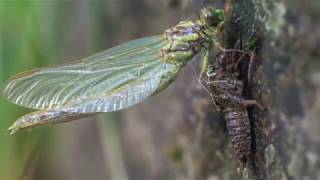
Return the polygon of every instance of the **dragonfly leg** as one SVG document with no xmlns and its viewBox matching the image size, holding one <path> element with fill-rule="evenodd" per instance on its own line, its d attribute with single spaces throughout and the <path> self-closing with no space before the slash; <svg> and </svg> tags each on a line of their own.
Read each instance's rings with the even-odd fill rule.
<svg viewBox="0 0 320 180">
<path fill-rule="evenodd" d="M 261 103 L 256 100 L 248 99 L 246 99 L 240 95 L 231 94 L 227 93 L 229 94 L 224 94 L 219 97 L 225 100 L 230 101 L 230 102 L 240 104 L 244 106 L 251 106 L 255 105 L 259 107 L 260 109 L 264 109 L 264 108 Z"/>
<path fill-rule="evenodd" d="M 248 67 L 247 77 L 248 75 L 247 81 L 249 84 L 252 77 L 253 68 L 254 62 L 256 55 L 254 51 L 250 51 L 250 52 L 244 54 L 239 58 L 237 60 L 234 66 L 235 69 L 238 69 L 240 61 L 241 62 L 248 54 L 250 58 L 249 60 Z"/>
<path fill-rule="evenodd" d="M 210 50 L 207 50 L 205 54 L 202 62 L 201 69 L 199 77 L 200 80 L 202 80 L 204 74 L 208 72 L 209 63 L 210 53 L 211 53 Z"/>
<path fill-rule="evenodd" d="M 209 66 L 209 56 L 210 52 L 207 51 L 205 56 L 204 59 L 202 66 L 201 72 L 199 77 L 201 81 L 205 83 L 206 85 L 202 86 L 208 93 L 210 95 L 212 102 L 213 105 L 217 111 L 221 111 L 222 107 L 215 102 L 215 98 L 214 96 L 206 86 L 207 85 L 209 85 L 211 82 L 202 78 L 202 77 L 205 72 L 207 77 L 214 76 L 215 74 L 216 73 L 211 71 L 214 71 L 212 67 L 211 69 L 212 66 Z"/>
</svg>

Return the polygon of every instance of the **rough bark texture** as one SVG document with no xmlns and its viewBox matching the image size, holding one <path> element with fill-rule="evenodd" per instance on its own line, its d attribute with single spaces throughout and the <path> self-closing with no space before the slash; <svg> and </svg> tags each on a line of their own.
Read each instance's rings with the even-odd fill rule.
<svg viewBox="0 0 320 180">
<path fill-rule="evenodd" d="M 217 4 L 226 7 L 227 19 L 225 31 L 222 37 L 226 47 L 232 48 L 239 38 L 246 42 L 253 38 L 257 40 L 253 47 L 256 51 L 252 80 L 246 87 L 244 95 L 250 99 L 257 99 L 266 109 L 260 109 L 255 106 L 248 108 L 251 123 L 252 137 L 252 150 L 250 160 L 242 170 L 240 167 L 240 163 L 234 155 L 230 140 L 226 131 L 226 124 L 221 114 L 217 113 L 207 93 L 197 82 L 194 77 L 193 69 L 189 68 L 178 80 L 177 85 L 156 98 L 153 102 L 148 102 L 143 105 L 148 110 L 142 108 L 138 117 L 135 110 L 125 113 L 130 119 L 134 118 L 153 119 L 154 124 L 144 130 L 161 139 L 153 139 L 155 143 L 157 148 L 145 149 L 138 152 L 149 152 L 151 165 L 151 172 L 154 178 L 172 177 L 184 179 L 319 179 L 319 144 L 318 133 L 311 131 L 314 125 L 319 127 L 316 115 L 319 110 L 319 103 L 316 95 L 319 84 L 319 76 L 314 64 L 318 66 L 317 59 L 320 55 L 316 50 L 319 38 L 312 30 L 319 27 L 319 22 L 316 22 L 315 15 L 317 7 L 308 6 L 309 12 L 301 6 L 303 1 L 291 1 L 286 4 L 276 0 L 235 0 Z M 153 109 L 158 101 L 159 109 Z M 181 92 L 186 92 L 185 97 L 181 97 Z M 309 0 L 310 4 L 318 2 Z M 164 137 L 159 137 L 159 132 Z M 165 100 L 160 100 L 163 96 Z M 142 116 L 143 112 L 148 112 Z M 166 158 L 170 158 L 169 162 Z"/>
<path fill-rule="evenodd" d="M 195 125 L 195 133 L 191 137 L 190 143 L 187 147 L 188 151 L 192 151 L 191 159 L 193 159 L 192 167 L 186 163 L 194 172 L 191 178 L 198 179 L 207 179 L 212 176 L 221 179 L 274 179 L 319 179 L 319 144 L 308 134 L 306 112 L 311 107 L 316 108 L 306 98 L 306 92 L 310 91 L 307 85 L 311 82 L 306 80 L 307 73 L 303 69 L 307 64 L 316 63 L 316 54 L 312 58 L 312 53 L 316 47 L 314 43 L 319 43 L 308 38 L 304 40 L 300 38 L 306 35 L 314 37 L 314 33 L 308 34 L 309 28 L 305 25 L 294 24 L 303 21 L 299 18 L 305 17 L 307 12 L 293 13 L 289 11 L 295 9 L 299 3 L 287 6 L 277 1 L 268 0 L 260 1 L 245 0 L 241 1 L 233 0 L 226 5 L 233 11 L 226 13 L 230 16 L 226 26 L 226 31 L 223 36 L 227 47 L 232 48 L 236 41 L 241 35 L 245 43 L 251 36 L 259 39 L 256 44 L 257 52 L 254 64 L 254 71 L 251 83 L 247 87 L 245 95 L 250 99 L 257 99 L 266 107 L 265 111 L 255 107 L 248 108 L 252 129 L 253 142 L 251 159 L 245 168 L 236 170 L 239 165 L 235 157 L 228 138 L 224 129 L 225 125 L 222 118 L 209 112 L 214 108 L 210 106 L 201 108 L 196 104 L 202 100 L 197 100 L 193 108 L 197 121 Z M 300 28 L 304 30 L 303 35 L 298 32 Z M 190 117 L 190 112 L 186 111 L 186 118 Z M 315 94 L 307 93 L 313 98 Z"/>
</svg>

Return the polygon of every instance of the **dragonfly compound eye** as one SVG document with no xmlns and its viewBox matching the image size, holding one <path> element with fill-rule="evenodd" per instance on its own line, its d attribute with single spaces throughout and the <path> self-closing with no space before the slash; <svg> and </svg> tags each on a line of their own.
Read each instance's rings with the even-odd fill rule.
<svg viewBox="0 0 320 180">
<path fill-rule="evenodd" d="M 220 26 L 223 22 L 224 18 L 224 11 L 220 9 L 215 9 L 211 7 L 207 8 L 205 8 L 201 10 L 200 16 L 200 20 L 205 24 L 209 26 L 214 27 Z"/>
</svg>

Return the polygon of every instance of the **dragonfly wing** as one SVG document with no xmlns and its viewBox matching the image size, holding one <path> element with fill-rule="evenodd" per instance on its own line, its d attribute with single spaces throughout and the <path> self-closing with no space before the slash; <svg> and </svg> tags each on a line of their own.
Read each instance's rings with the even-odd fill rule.
<svg viewBox="0 0 320 180">
<path fill-rule="evenodd" d="M 125 82 L 113 90 L 102 95 L 90 97 L 82 97 L 76 101 L 71 102 L 66 104 L 64 108 L 66 112 L 76 113 L 93 112 L 110 112 L 120 110 L 129 107 L 138 103 L 144 100 L 155 93 L 160 89 L 164 89 L 162 88 L 166 83 L 162 82 L 164 81 L 170 82 L 166 78 L 170 73 L 174 72 L 174 75 L 177 75 L 179 70 L 176 66 L 167 64 L 157 61 L 157 65 L 148 71 L 143 77 L 139 77 L 138 79 L 125 81 Z M 175 76 L 171 76 L 171 78 L 175 78 Z"/>
<path fill-rule="evenodd" d="M 107 50 L 76 62 L 56 67 L 50 67 L 28 71 L 17 75 L 10 80 L 5 87 L 4 94 L 8 100 L 18 105 L 34 109 L 49 110 L 66 110 L 70 112 L 86 113 L 97 112 L 108 112 L 123 109 L 138 103 L 142 101 L 167 85 L 169 81 L 177 75 L 181 67 L 163 62 L 159 55 L 159 51 L 166 43 L 161 36 L 152 36 L 131 41 L 127 43 Z"/>
</svg>

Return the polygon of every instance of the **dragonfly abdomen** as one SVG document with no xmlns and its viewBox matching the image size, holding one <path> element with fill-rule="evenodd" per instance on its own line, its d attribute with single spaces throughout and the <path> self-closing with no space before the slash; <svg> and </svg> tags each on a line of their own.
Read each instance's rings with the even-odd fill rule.
<svg viewBox="0 0 320 180">
<path fill-rule="evenodd" d="M 84 114 L 72 112 L 62 111 L 58 111 L 50 110 L 48 111 L 44 110 L 40 110 L 29 114 L 27 114 L 21 117 L 8 129 L 10 133 L 10 134 L 14 134 L 16 132 L 21 129 L 28 129 L 34 127 L 43 125 L 48 124 L 64 122 L 73 121 L 73 120 L 91 116 L 94 114 L 98 114 L 96 113 L 86 113 Z"/>
<path fill-rule="evenodd" d="M 248 116 L 248 114 L 246 108 L 237 108 L 234 107 L 230 108 L 225 108 L 223 111 L 224 117 L 226 121 L 228 134 L 231 139 L 232 145 L 235 151 L 236 156 L 243 162 L 246 162 L 250 154 L 251 148 L 251 137 L 250 122 Z"/>
</svg>

